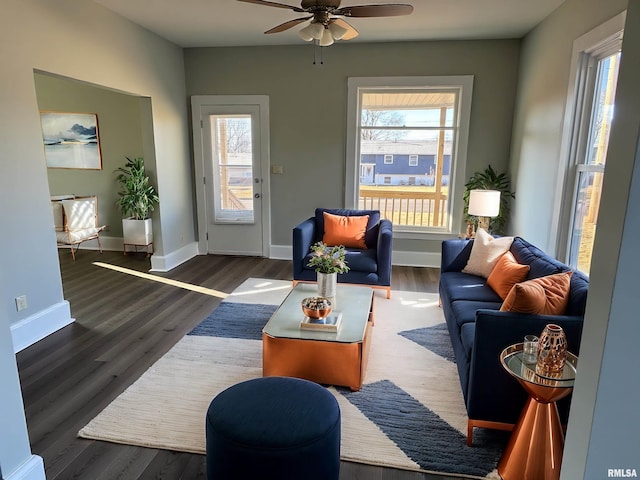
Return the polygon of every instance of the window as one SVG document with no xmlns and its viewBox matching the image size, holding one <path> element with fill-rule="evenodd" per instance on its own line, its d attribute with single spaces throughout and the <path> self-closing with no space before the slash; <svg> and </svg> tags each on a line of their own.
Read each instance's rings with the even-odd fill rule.
<svg viewBox="0 0 640 480">
<path fill-rule="evenodd" d="M 347 207 L 380 210 L 383 217 L 394 221 L 394 232 L 402 232 L 403 236 L 419 238 L 423 233 L 449 233 L 458 229 L 462 218 L 462 204 L 452 202 L 453 197 L 461 199 L 464 186 L 463 169 L 455 166 L 466 164 L 466 150 L 473 78 L 469 76 L 449 77 L 415 77 L 349 78 L 349 119 L 347 137 L 348 166 L 345 203 Z M 363 183 L 362 166 L 371 163 L 375 174 Z"/>
<path fill-rule="evenodd" d="M 216 193 L 213 198 L 214 208 L 214 218 L 216 222 L 254 223 L 253 194 L 253 167 L 251 114 L 243 115 L 210 115 L 212 147 L 213 174 Z"/>
<path fill-rule="evenodd" d="M 575 43 L 587 42 L 588 46 L 584 49 L 574 45 L 575 69 L 575 92 L 571 96 L 574 102 L 568 107 L 573 114 L 573 122 L 570 129 L 565 130 L 565 142 L 569 145 L 566 178 L 567 191 L 565 195 L 564 218 L 568 220 L 564 231 L 560 232 L 561 237 L 566 238 L 564 257 L 569 265 L 589 275 L 605 168 L 610 128 L 614 113 L 614 102 L 620 56 L 621 40 L 622 33 L 619 29 L 616 33 L 605 38 L 595 38 L 589 33 Z"/>
</svg>

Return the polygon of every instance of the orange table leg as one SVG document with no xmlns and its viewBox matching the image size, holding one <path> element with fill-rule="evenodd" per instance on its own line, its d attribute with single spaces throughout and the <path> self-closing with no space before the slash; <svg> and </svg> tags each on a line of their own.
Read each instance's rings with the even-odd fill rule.
<svg viewBox="0 0 640 480">
<path fill-rule="evenodd" d="M 498 465 L 498 472 L 504 480 L 559 480 L 564 444 L 564 436 L 555 402 L 543 403 L 529 397 L 522 414 L 511 436 L 508 444 Z"/>
</svg>

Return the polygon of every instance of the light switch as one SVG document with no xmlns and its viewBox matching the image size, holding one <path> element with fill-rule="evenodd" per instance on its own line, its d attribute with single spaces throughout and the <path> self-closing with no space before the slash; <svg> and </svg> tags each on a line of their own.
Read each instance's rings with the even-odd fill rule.
<svg viewBox="0 0 640 480">
<path fill-rule="evenodd" d="M 272 165 L 271 169 L 271 173 L 274 174 L 283 174 L 283 166 L 281 165 Z"/>
</svg>

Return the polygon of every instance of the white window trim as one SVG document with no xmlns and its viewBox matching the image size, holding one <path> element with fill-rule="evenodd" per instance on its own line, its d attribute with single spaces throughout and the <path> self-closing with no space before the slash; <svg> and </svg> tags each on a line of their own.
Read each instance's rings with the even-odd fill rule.
<svg viewBox="0 0 640 480">
<path fill-rule="evenodd" d="M 418 155 L 411 154 L 413 155 L 409 155 L 408 165 L 411 166 L 418 166 L 419 164 L 419 159 Z M 412 160 L 414 161 L 412 164 Z"/>
<path fill-rule="evenodd" d="M 590 112 L 577 111 L 578 100 L 584 95 L 582 90 L 585 86 L 585 81 L 582 75 L 584 62 L 593 63 L 594 57 L 605 57 L 610 53 L 614 53 L 614 45 L 621 41 L 626 15 L 624 11 L 574 41 L 571 63 L 569 85 L 566 102 L 555 198 L 554 207 L 549 236 L 549 245 L 555 245 L 557 258 L 564 262 L 568 262 L 570 235 L 576 184 L 576 180 L 582 167 L 578 168 L 579 160 L 578 137 L 581 133 L 575 128 L 580 124 L 577 119 L 580 115 L 590 115 Z M 588 87 L 593 89 L 593 84 Z"/>
<path fill-rule="evenodd" d="M 394 163 L 394 159 L 393 155 L 384 155 L 384 164 L 392 164 Z M 387 161 L 388 160 L 390 161 Z"/>
<path fill-rule="evenodd" d="M 448 237 L 462 225 L 463 209 L 463 202 L 459 200 L 454 202 L 455 197 L 461 199 L 464 188 L 473 83 L 474 75 L 462 75 L 458 76 L 426 76 L 404 77 L 348 77 L 347 126 L 345 188 L 345 208 L 356 208 L 358 203 L 357 194 L 357 183 L 359 179 L 359 143 L 357 139 L 359 116 L 358 100 L 360 88 L 392 89 L 413 88 L 437 89 L 442 88 L 460 88 L 460 107 L 458 113 L 458 118 L 454 119 L 454 125 L 459 129 L 454 148 L 456 162 L 452 166 L 449 182 L 449 199 L 453 204 L 446 232 L 427 231 L 422 227 L 394 226 L 394 238 L 440 239 L 444 236 Z"/>
</svg>

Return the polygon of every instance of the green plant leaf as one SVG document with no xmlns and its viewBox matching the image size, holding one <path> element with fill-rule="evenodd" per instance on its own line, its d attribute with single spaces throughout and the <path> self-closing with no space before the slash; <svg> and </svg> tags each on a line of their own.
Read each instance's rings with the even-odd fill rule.
<svg viewBox="0 0 640 480">
<path fill-rule="evenodd" d="M 121 188 L 118 193 L 119 197 L 116 203 L 122 213 L 126 217 L 132 217 L 135 219 L 145 219 L 149 217 L 150 213 L 154 211 L 155 206 L 159 201 L 159 197 L 156 190 L 150 183 L 149 177 L 145 173 L 144 161 L 142 157 L 138 157 L 133 159 L 126 157 L 127 161 L 126 165 L 117 169 L 119 173 L 115 178 Z"/>
</svg>

